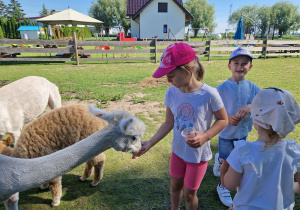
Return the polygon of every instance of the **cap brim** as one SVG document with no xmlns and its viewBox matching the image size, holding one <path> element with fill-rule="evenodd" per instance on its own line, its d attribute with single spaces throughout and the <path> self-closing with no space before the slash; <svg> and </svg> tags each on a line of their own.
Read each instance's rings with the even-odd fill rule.
<svg viewBox="0 0 300 210">
<path fill-rule="evenodd" d="M 163 68 L 159 67 L 152 76 L 154 78 L 160 78 L 164 76 L 176 68 L 177 67 L 167 68 Z"/>
</svg>

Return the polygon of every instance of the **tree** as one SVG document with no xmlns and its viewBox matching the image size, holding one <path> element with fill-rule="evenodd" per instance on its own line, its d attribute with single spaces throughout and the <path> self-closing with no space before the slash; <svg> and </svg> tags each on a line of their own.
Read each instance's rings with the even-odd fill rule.
<svg viewBox="0 0 300 210">
<path fill-rule="evenodd" d="M 7 7 L 2 0 L 0 2 L 0 16 L 4 18 L 7 18 Z"/>
<path fill-rule="evenodd" d="M 125 0 L 116 0 L 117 15 L 118 25 L 122 26 L 124 29 L 125 35 L 127 35 L 129 28 L 130 30 L 131 24 L 129 20 L 126 20 L 126 7 L 127 1 Z"/>
<path fill-rule="evenodd" d="M 11 20 L 12 36 L 13 39 L 17 39 L 18 35 L 19 32 L 17 31 L 18 27 L 17 29 L 18 26 L 16 21 L 14 17 L 12 17 Z"/>
<path fill-rule="evenodd" d="M 43 16 L 47 16 L 49 11 L 47 9 L 44 3 L 42 6 L 42 10 L 40 11 L 40 15 Z"/>
<path fill-rule="evenodd" d="M 22 25 L 26 25 L 24 26 L 28 25 L 31 25 L 30 20 L 28 19 L 23 18 Z"/>
<path fill-rule="evenodd" d="M 294 5 L 291 3 L 287 1 L 282 1 L 277 3 L 272 6 L 272 14 L 271 16 L 272 20 L 271 24 L 275 25 L 274 26 L 274 32 L 276 28 L 278 31 L 279 29 L 279 35 L 283 35 L 284 32 L 285 34 L 289 31 L 295 31 L 299 29 L 300 27 L 299 22 L 300 24 L 300 16 L 299 7 Z M 274 38 L 274 34 L 273 32 L 273 36 Z"/>
<path fill-rule="evenodd" d="M 233 12 L 229 17 L 228 21 L 230 25 L 237 27 L 238 22 L 241 17 L 243 16 L 243 30 L 245 34 L 250 34 L 251 32 L 255 32 L 255 26 L 259 25 L 258 24 L 257 22 L 258 18 L 258 9 L 259 9 L 258 5 L 253 5 L 255 6 L 245 6 Z"/>
<path fill-rule="evenodd" d="M 9 19 L 7 19 L 6 22 L 6 38 L 13 39 L 13 35 L 12 28 L 11 20 Z"/>
<path fill-rule="evenodd" d="M 205 0 L 188 0 L 184 3 L 184 7 L 192 14 L 194 18 L 191 22 L 187 22 L 187 25 L 191 23 L 192 28 L 208 28 L 211 30 L 209 31 L 214 31 L 215 26 L 216 28 L 216 23 L 214 22 L 215 18 L 215 13 L 214 4 L 210 4 Z M 195 29 L 194 32 L 194 37 L 196 37 L 198 33 L 199 29 Z"/>
<path fill-rule="evenodd" d="M 17 36 L 16 38 L 18 39 L 21 39 L 21 35 L 20 32 L 16 31 L 18 32 L 16 32 Z M 21 24 L 21 22 L 17 22 L 17 29 L 20 28 Z"/>
<path fill-rule="evenodd" d="M 10 17 L 14 17 L 16 19 L 23 18 L 25 15 L 24 10 L 20 8 L 22 7 L 20 3 L 19 4 L 18 0 L 11 0 L 9 1 L 12 3 L 8 4 L 8 16 Z"/>
<path fill-rule="evenodd" d="M 4 34 L 3 33 L 1 25 L 0 27 L 0 39 L 4 38 Z"/>
<path fill-rule="evenodd" d="M 0 26 L 2 29 L 3 36 L 6 37 L 5 29 L 6 25 L 5 27 L 5 21 L 0 15 Z"/>
<path fill-rule="evenodd" d="M 263 38 L 263 36 L 266 32 L 270 30 L 271 16 L 272 11 L 271 7 L 265 6 L 258 8 L 257 19 L 258 17 L 258 26 L 261 32 L 261 38 Z"/>
<path fill-rule="evenodd" d="M 104 26 L 111 27 L 118 25 L 119 21 L 117 19 L 118 14 L 117 16 L 116 0 L 97 0 L 93 1 L 92 5 L 89 10 L 89 14 L 90 16 L 103 22 L 104 22 Z M 106 33 L 108 36 L 109 29 L 110 28 L 105 28 Z"/>
</svg>

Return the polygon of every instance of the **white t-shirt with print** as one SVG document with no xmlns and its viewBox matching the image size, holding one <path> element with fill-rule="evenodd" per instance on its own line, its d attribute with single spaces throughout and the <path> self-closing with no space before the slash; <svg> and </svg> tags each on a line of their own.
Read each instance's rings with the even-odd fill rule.
<svg viewBox="0 0 300 210">
<path fill-rule="evenodd" d="M 239 141 L 235 142 L 235 146 L 236 146 L 227 159 L 227 161 L 232 168 L 237 172 L 243 174 L 236 194 L 233 201 L 233 205 L 234 209 L 241 210 L 257 209 L 262 210 L 276 210 L 293 209 L 294 203 L 294 173 L 300 172 L 300 148 L 294 140 L 285 140 L 267 148 L 264 152 L 264 142 L 256 142 Z"/>
<path fill-rule="evenodd" d="M 171 110 L 174 116 L 174 124 L 173 131 L 172 150 L 175 154 L 184 160 L 188 162 L 194 163 L 198 163 L 201 161 L 209 161 L 212 157 L 212 153 L 210 147 L 210 141 L 206 142 L 205 144 L 198 148 L 192 148 L 187 145 L 185 141 L 184 137 L 181 136 L 181 132 L 184 128 L 189 126 L 193 126 L 197 131 L 204 132 L 210 128 L 212 123 L 213 117 L 213 112 L 220 110 L 224 106 L 221 98 L 216 88 L 211 87 L 204 83 L 202 87 L 198 91 L 191 93 L 183 93 L 180 89 L 173 86 L 168 89 L 166 93 L 165 101 L 165 105 Z"/>
</svg>

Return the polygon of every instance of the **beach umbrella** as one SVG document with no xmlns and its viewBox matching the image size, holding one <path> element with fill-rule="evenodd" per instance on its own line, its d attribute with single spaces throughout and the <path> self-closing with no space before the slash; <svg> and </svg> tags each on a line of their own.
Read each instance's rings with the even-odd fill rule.
<svg viewBox="0 0 300 210">
<path fill-rule="evenodd" d="M 239 20 L 236 32 L 234 38 L 234 40 L 240 39 L 241 41 L 243 38 L 243 18 L 242 16 Z"/>
<path fill-rule="evenodd" d="M 103 22 L 83 14 L 71 9 L 69 9 L 59 12 L 53 14 L 36 20 L 38 22 L 40 22 L 46 24 L 62 24 L 66 25 L 70 24 L 75 25 L 81 24 L 79 25 L 95 25 L 102 24 Z"/>
</svg>

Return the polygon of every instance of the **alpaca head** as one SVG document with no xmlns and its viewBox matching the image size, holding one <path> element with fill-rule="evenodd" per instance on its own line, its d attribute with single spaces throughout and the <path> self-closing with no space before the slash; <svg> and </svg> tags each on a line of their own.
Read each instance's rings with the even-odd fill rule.
<svg viewBox="0 0 300 210">
<path fill-rule="evenodd" d="M 115 111 L 112 113 L 107 112 L 98 108 L 91 106 L 89 106 L 90 111 L 95 115 L 102 119 L 106 120 L 110 124 L 114 126 L 114 132 L 111 132 L 110 136 L 112 140 L 112 147 L 117 151 L 129 152 L 130 153 L 135 154 L 139 152 L 142 146 L 142 137 L 146 129 L 145 124 L 136 117 L 124 111 Z"/>
</svg>

